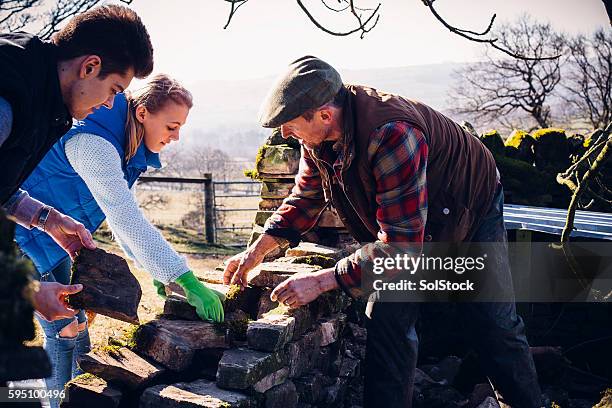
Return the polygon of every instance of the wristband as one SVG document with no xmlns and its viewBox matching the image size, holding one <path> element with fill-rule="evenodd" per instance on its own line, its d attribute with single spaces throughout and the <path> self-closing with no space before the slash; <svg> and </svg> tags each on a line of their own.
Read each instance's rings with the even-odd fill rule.
<svg viewBox="0 0 612 408">
<path fill-rule="evenodd" d="M 46 225 L 50 212 L 52 208 L 53 207 L 45 206 L 41 211 L 38 217 L 37 223 L 36 226 L 39 230 L 45 231 Z"/>
</svg>

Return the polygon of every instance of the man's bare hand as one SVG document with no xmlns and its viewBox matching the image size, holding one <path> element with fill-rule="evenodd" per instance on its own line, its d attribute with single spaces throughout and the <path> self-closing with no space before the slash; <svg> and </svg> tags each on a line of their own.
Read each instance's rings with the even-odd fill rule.
<svg viewBox="0 0 612 408">
<path fill-rule="evenodd" d="M 239 284 L 245 289 L 248 283 L 248 272 L 260 264 L 263 260 L 266 254 L 279 246 L 274 238 L 266 234 L 262 234 L 247 250 L 235 255 L 228 260 L 224 270 L 224 284 Z"/>
<path fill-rule="evenodd" d="M 71 285 L 65 285 L 55 282 L 41 282 L 33 297 L 34 305 L 35 310 L 46 320 L 51 321 L 64 318 L 74 317 L 78 311 L 70 308 L 66 301 L 66 296 L 80 292 L 83 288 L 81 284 Z"/>
<path fill-rule="evenodd" d="M 252 251 L 246 250 L 230 258 L 224 270 L 224 274 L 223 278 L 226 285 L 232 284 L 236 284 L 240 285 L 244 288 L 246 288 L 248 281 L 248 272 L 254 268 L 262 262 L 266 254 L 262 254 L 258 251 Z"/>
<path fill-rule="evenodd" d="M 296 308 L 307 304 L 311 302 L 324 292 L 338 288 L 338 285 L 335 279 L 334 273 L 334 269 L 330 268 L 313 273 L 295 275 L 278 285 L 272 292 L 270 296 L 271 300 L 284 304 L 292 308 Z"/>
<path fill-rule="evenodd" d="M 90 249 L 95 249 L 96 247 L 91 234 L 83 224 L 68 216 L 64 215 L 52 208 L 49 214 L 45 227 L 45 231 L 52 237 L 54 241 L 68 253 L 72 260 L 74 260 L 79 249 L 83 247 Z"/>
</svg>

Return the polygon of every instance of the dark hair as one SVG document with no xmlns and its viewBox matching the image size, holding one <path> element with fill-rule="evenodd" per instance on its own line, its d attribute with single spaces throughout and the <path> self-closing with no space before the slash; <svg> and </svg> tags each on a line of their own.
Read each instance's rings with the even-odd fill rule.
<svg viewBox="0 0 612 408">
<path fill-rule="evenodd" d="M 94 8 L 76 16 L 69 21 L 67 25 L 52 37 L 52 41 L 57 47 L 59 60 L 66 60 L 85 55 L 98 55 L 102 61 L 101 72 L 102 78 L 112 73 L 125 74 L 131 66 L 137 78 L 143 78 L 149 75 L 153 69 L 153 49 L 148 32 L 138 15 L 132 10 L 126 7 L 117 5 L 107 5 Z"/>
<path fill-rule="evenodd" d="M 343 85 L 336 94 L 333 99 L 322 106 L 327 105 L 331 105 L 337 108 L 342 108 L 344 104 L 346 96 L 349 93 Z M 318 107 L 309 109 L 300 115 L 306 120 L 310 121 L 314 118 L 314 114 L 322 107 Z"/>
</svg>

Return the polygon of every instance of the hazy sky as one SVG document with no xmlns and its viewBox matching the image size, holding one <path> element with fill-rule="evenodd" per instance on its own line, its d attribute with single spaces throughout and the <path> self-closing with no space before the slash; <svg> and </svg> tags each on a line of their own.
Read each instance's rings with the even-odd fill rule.
<svg viewBox="0 0 612 408">
<path fill-rule="evenodd" d="M 156 71 L 169 73 L 189 84 L 199 80 L 218 79 L 244 79 L 261 77 L 281 72 L 291 60 L 307 54 L 315 55 L 342 69 L 404 66 L 436 63 L 474 61 L 481 53 L 483 47 L 453 35 L 437 22 L 420 0 L 381 0 L 381 16 L 377 27 L 361 40 L 357 34 L 350 37 L 333 37 L 318 30 L 309 20 L 294 0 L 251 0 L 239 9 L 228 29 L 223 29 L 229 10 L 228 3 L 222 0 L 134 0 L 131 7 L 137 11 L 147 26 L 155 47 Z M 485 28 L 491 15 L 497 13 L 499 22 L 513 20 L 525 11 L 540 21 L 551 21 L 555 28 L 571 33 L 590 32 L 597 27 L 609 25 L 602 0 L 437 0 L 435 4 L 440 13 L 452 24 L 477 31 Z M 351 27 L 352 20 L 343 18 L 321 7 L 320 0 L 304 0 L 330 28 L 340 29 Z M 370 1 L 361 1 L 364 6 L 378 3 Z M 331 6 L 339 0 L 327 0 Z"/>
</svg>

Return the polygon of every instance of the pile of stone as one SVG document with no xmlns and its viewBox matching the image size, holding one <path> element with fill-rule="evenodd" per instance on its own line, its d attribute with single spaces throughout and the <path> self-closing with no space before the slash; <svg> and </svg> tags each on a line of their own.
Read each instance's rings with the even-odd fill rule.
<svg viewBox="0 0 612 408">
<path fill-rule="evenodd" d="M 356 318 L 360 314 L 347 296 L 340 291 L 327 292 L 310 304 L 296 309 L 290 309 L 269 299 L 272 288 L 292 275 L 312 273 L 344 255 L 336 249 L 313 244 L 305 244 L 287 251 L 284 257 L 265 263 L 249 273 L 249 286 L 244 290 L 211 282 L 209 274 L 207 284 L 225 293 L 225 322 L 216 324 L 200 320 L 177 286 L 169 286 L 163 314 L 154 320 L 138 326 L 129 338 L 109 340 L 109 345 L 95 350 L 80 358 L 79 365 L 86 373 L 68 383 L 62 407 L 95 406 L 113 407 L 126 406 L 155 407 L 291 407 L 326 406 L 332 407 L 360 405 L 362 381 L 359 370 L 365 356 L 365 332 Z"/>
<path fill-rule="evenodd" d="M 249 245 L 257 239 L 263 232 L 263 227 L 266 221 L 290 194 L 295 184 L 295 176 L 298 171 L 301 152 L 299 144 L 294 138 L 282 139 L 279 129 L 275 129 L 271 135 L 260 148 L 256 158 L 254 171 L 248 173 L 249 176 L 261 181 L 261 199 L 259 203 L 259 210 L 255 215 L 254 226 Z M 314 228 L 303 237 L 304 241 L 316 242 L 331 246 L 350 245 L 353 241 L 333 207 L 327 207 L 320 215 Z M 280 255 L 281 250 L 271 254 L 272 257 Z"/>
</svg>

